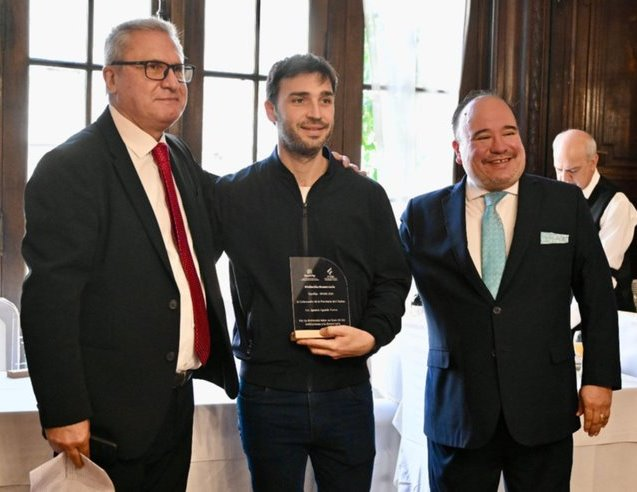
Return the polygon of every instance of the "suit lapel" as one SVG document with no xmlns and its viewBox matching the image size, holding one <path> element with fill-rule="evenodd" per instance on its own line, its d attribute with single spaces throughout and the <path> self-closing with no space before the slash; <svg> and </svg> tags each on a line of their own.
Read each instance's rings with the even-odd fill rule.
<svg viewBox="0 0 637 492">
<path fill-rule="evenodd" d="M 484 297 L 491 299 L 490 294 L 483 282 L 471 258 L 467 245 L 465 206 L 465 195 L 466 177 L 453 187 L 449 196 L 442 201 L 442 210 L 446 229 L 452 251 L 456 260 L 469 283 Z"/>
<path fill-rule="evenodd" d="M 109 149 L 113 156 L 113 166 L 122 186 L 142 224 L 144 230 L 157 252 L 167 271 L 172 275 L 171 269 L 163 239 L 155 216 L 145 191 L 128 153 L 125 145 L 118 133 L 108 108 L 96 122 L 101 129 L 106 139 Z"/>
<path fill-rule="evenodd" d="M 512 243 L 503 274 L 500 289 L 503 293 L 509 284 L 515 276 L 515 272 L 519 267 L 530 244 L 539 241 L 539 219 L 540 215 L 539 211 L 542 201 L 542 189 L 536 182 L 523 174 L 519 182 L 518 208 Z"/>
</svg>

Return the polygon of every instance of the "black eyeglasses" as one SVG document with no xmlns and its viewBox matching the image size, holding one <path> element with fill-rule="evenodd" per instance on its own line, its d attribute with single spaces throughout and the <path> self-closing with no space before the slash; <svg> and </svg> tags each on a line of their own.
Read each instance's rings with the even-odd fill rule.
<svg viewBox="0 0 637 492">
<path fill-rule="evenodd" d="M 168 76 L 169 70 L 173 70 L 176 78 L 179 82 L 186 83 L 191 82 L 195 69 L 195 65 L 185 64 L 172 64 L 172 65 L 160 61 L 152 60 L 148 61 L 115 61 L 108 64 L 122 66 L 126 65 L 139 66 L 143 66 L 145 75 L 148 79 L 158 81 L 164 80 Z"/>
</svg>

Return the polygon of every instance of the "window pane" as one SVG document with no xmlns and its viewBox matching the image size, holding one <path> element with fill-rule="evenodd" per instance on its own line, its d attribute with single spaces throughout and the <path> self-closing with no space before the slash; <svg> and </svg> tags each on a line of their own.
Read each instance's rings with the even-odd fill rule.
<svg viewBox="0 0 637 492">
<path fill-rule="evenodd" d="M 259 98 L 257 120 L 258 129 L 257 146 L 257 160 L 262 160 L 271 154 L 277 144 L 277 132 L 276 127 L 267 117 L 264 106 L 264 102 L 266 97 L 265 92 L 265 82 L 259 82 Z"/>
<path fill-rule="evenodd" d="M 255 15 L 256 9 L 255 0 L 235 0 L 231 2 L 207 2 L 205 12 L 205 29 L 204 62 L 205 70 L 245 73 L 254 73 L 255 32 Z"/>
<path fill-rule="evenodd" d="M 204 81 L 204 95 L 202 141 L 202 162 L 203 168 L 217 175 L 222 175 L 234 172 L 252 163 L 252 142 L 254 114 L 253 105 L 253 83 L 248 81 L 223 79 L 207 77 Z"/>
<path fill-rule="evenodd" d="M 452 137 L 450 120 L 457 101 L 463 43 L 464 12 L 466 0 L 450 0 L 441 3 L 421 2 L 418 16 L 405 19 L 396 16 L 390 2 L 366 0 L 365 20 L 366 26 L 365 80 L 372 82 L 374 90 L 364 92 L 362 131 L 362 161 L 366 170 L 384 186 L 398 211 L 403 204 L 403 199 L 450 184 L 455 165 L 451 148 Z"/>
<path fill-rule="evenodd" d="M 382 109 L 392 102 L 390 94 L 385 90 L 366 90 L 363 94 L 363 123 L 361 157 L 363 167 L 372 179 L 377 180 L 385 186 L 391 198 L 409 197 L 451 184 L 453 176 L 453 152 L 451 146 L 453 138 L 450 121 L 457 102 L 457 96 L 444 93 L 435 93 L 419 92 L 415 94 L 416 114 L 429 116 L 415 119 L 414 135 L 419 136 L 413 140 L 413 148 L 405 151 L 407 155 L 416 157 L 411 166 L 387 166 L 387 149 L 391 143 L 385 140 L 392 135 L 383 135 L 382 120 L 374 110 Z"/>
<path fill-rule="evenodd" d="M 92 101 L 91 122 L 95 121 L 105 109 L 108 104 L 108 100 L 104 80 L 101 71 L 94 71 L 92 78 Z"/>
<path fill-rule="evenodd" d="M 371 67 L 370 58 L 370 50 L 369 35 L 370 37 L 369 29 L 366 28 L 364 38 L 364 46 L 363 55 L 364 59 L 363 68 L 363 84 L 368 85 L 372 85 L 372 79 L 370 71 Z"/>
<path fill-rule="evenodd" d="M 417 86 L 434 90 L 446 90 L 457 85 L 460 71 L 463 48 L 464 24 L 458 19 L 464 19 L 466 0 L 447 0 L 443 8 L 436 8 L 435 15 L 422 15 L 419 21 L 417 48 Z M 445 49 L 440 49 L 442 43 Z"/>
<path fill-rule="evenodd" d="M 43 154 L 62 142 L 85 126 L 86 71 L 36 66 L 31 66 L 29 73 L 28 147 L 28 176 L 30 176 L 35 166 Z M 51 97 L 52 94 L 70 94 L 74 97 Z"/>
<path fill-rule="evenodd" d="M 416 179 L 410 181 L 409 197 L 423 192 L 422 183 L 427 183 L 427 189 L 437 189 L 452 183 L 453 179 L 454 156 L 451 144 L 453 137 L 451 118 L 457 104 L 457 93 L 450 94 L 442 93 L 416 93 L 416 114 L 423 115 L 434 115 L 436 116 L 417 118 L 416 141 Z"/>
<path fill-rule="evenodd" d="M 309 36 L 309 0 L 262 0 L 261 7 L 260 54 L 260 62 L 259 73 L 267 74 L 273 63 L 285 57 L 298 53 L 304 53 L 308 52 Z"/>
<path fill-rule="evenodd" d="M 376 149 L 375 121 L 374 114 L 375 98 L 380 98 L 381 91 L 377 90 L 363 90 L 362 118 L 362 130 L 361 153 L 361 163 L 363 168 L 373 180 L 378 180 L 378 170 L 375 166 L 374 156 Z"/>
<path fill-rule="evenodd" d="M 84 0 L 68 0 L 64 2 L 57 2 L 49 0 L 31 0 L 29 7 L 29 57 L 34 58 L 52 59 L 65 61 L 86 62 L 87 48 L 88 1 Z M 65 26 L 73 26 L 71 29 Z"/>
<path fill-rule="evenodd" d="M 151 15 L 151 0 L 94 0 L 94 31 L 93 62 L 102 65 L 105 57 L 103 55 L 105 39 L 113 27 L 125 21 L 133 19 L 147 17 Z"/>
</svg>

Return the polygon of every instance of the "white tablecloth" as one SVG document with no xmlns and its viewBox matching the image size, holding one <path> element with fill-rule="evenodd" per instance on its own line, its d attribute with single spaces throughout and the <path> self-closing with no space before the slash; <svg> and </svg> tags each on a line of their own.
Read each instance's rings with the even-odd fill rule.
<svg viewBox="0 0 637 492">
<path fill-rule="evenodd" d="M 394 481 L 400 492 L 428 492 L 427 456 L 426 439 L 423 432 L 424 412 L 424 390 L 428 342 L 425 320 L 421 308 L 409 307 L 403 321 L 402 331 L 394 342 L 380 351 L 372 367 L 376 387 L 380 394 L 399 403 L 393 424 L 402 436 Z M 613 393 L 612 417 L 607 426 L 599 436 L 590 439 L 581 429 L 574 436 L 574 461 L 571 484 L 573 492 L 614 492 L 637 491 L 637 377 L 636 373 L 621 375 L 624 389 Z M 637 367 L 637 314 L 620 312 L 620 341 L 622 356 L 622 368 L 625 373 Z"/>
<path fill-rule="evenodd" d="M 637 313 L 619 311 L 619 320 L 620 354 L 622 373 L 637 377 Z"/>
<path fill-rule="evenodd" d="M 209 383 L 195 380 L 196 406 L 193 429 L 193 446 L 191 470 L 189 475 L 188 492 L 247 492 L 251 490 L 247 465 L 241 446 L 236 423 L 236 406 L 221 389 Z M 42 437 L 34 398 L 29 379 L 10 379 L 0 372 L 0 492 L 24 492 L 29 490 L 28 472 L 53 457 L 52 452 Z M 376 422 L 376 444 L 377 452 L 373 480 L 372 492 L 394 492 L 393 477 L 396 464 L 400 436 L 391 423 L 398 404 L 388 400 L 377 398 L 374 402 Z M 305 492 L 316 490 L 309 466 L 306 482 Z"/>
</svg>

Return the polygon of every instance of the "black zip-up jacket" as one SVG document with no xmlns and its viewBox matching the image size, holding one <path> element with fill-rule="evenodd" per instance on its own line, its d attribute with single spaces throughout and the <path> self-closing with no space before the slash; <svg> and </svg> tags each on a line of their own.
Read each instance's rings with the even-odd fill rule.
<svg viewBox="0 0 637 492">
<path fill-rule="evenodd" d="M 365 356 L 339 359 L 313 355 L 309 350 L 290 341 L 293 324 L 291 282 L 289 258 L 295 256 L 324 257 L 336 263 L 347 277 L 350 302 L 351 325 L 369 332 L 375 337 L 376 349 L 390 342 L 399 331 L 411 277 L 397 233 L 396 222 L 387 196 L 379 184 L 344 167 L 324 147 L 323 155 L 330 160 L 327 172 L 313 185 L 304 204 L 294 175 L 280 162 L 276 148 L 269 158 L 255 163 L 233 175 L 220 178 L 215 185 L 212 198 L 217 236 L 230 261 L 231 285 L 236 320 L 233 341 L 234 354 L 242 360 L 241 374 L 246 382 L 291 391 L 322 391 L 345 387 L 366 381 L 369 376 Z"/>
</svg>

